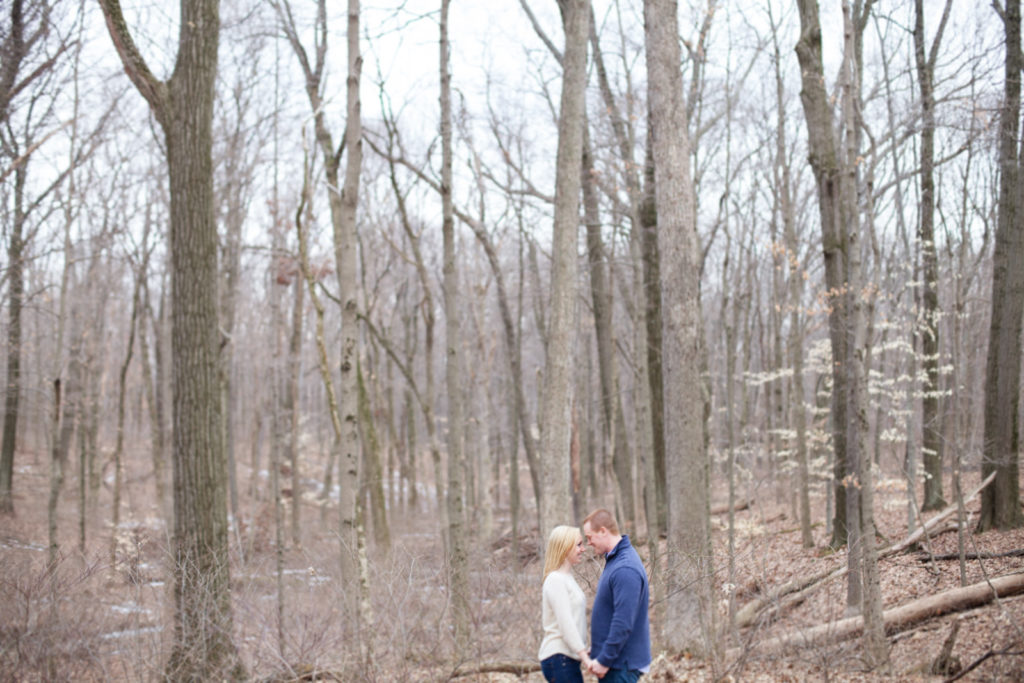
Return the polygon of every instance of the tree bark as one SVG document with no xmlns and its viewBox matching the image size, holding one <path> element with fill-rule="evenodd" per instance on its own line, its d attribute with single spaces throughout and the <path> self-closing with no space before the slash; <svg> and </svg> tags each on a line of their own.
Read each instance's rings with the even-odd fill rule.
<svg viewBox="0 0 1024 683">
<path fill-rule="evenodd" d="M 349 626 L 358 625 L 358 571 L 356 525 L 359 479 L 359 442 L 356 367 L 358 352 L 358 334 L 356 213 L 362 153 L 362 131 L 360 113 L 359 85 L 362 61 L 359 46 L 359 0 L 347 0 L 347 38 L 346 123 L 343 146 L 347 153 L 343 187 L 341 180 L 341 149 L 336 149 L 326 119 L 322 92 L 327 45 L 326 0 L 318 0 L 316 20 L 316 51 L 312 64 L 300 40 L 299 33 L 287 4 L 275 5 L 287 37 L 305 74 L 307 96 L 313 113 L 315 134 L 323 159 L 333 233 L 335 262 L 341 299 L 341 331 L 339 401 L 341 429 L 338 445 L 340 481 L 340 565 L 345 588 L 344 612 Z"/>
<path fill-rule="evenodd" d="M 386 555 L 390 545 L 390 533 L 387 521 L 386 506 L 382 482 L 383 477 L 380 454 L 380 441 L 373 418 L 370 396 L 366 389 L 365 380 L 360 365 L 357 369 L 359 416 L 361 430 L 361 439 L 363 444 L 365 488 L 369 498 L 374 540 L 376 547 Z"/>
<path fill-rule="evenodd" d="M 440 120 L 442 148 L 442 162 L 440 192 L 442 203 L 443 281 L 445 316 L 445 361 L 448 414 L 447 441 L 447 488 L 446 492 L 449 584 L 456 651 L 463 652 L 469 646 L 469 595 L 467 542 L 464 521 L 463 438 L 465 433 L 461 379 L 461 338 L 459 316 L 458 277 L 452 199 L 452 152 L 451 76 L 449 62 L 448 13 L 450 0 L 441 0 L 439 54 L 440 90 Z"/>
<path fill-rule="evenodd" d="M 986 370 L 982 477 L 996 471 L 995 483 L 983 492 L 978 530 L 1017 528 L 1024 523 L 1020 502 L 1019 475 L 1020 426 L 1019 417 L 1022 318 L 1024 311 L 1024 223 L 1022 219 L 1021 194 L 1024 178 L 1020 166 L 1021 71 L 1024 66 L 1024 55 L 1021 50 L 1021 0 L 1007 0 L 1003 15 L 1006 43 L 1004 97 L 1000 114 L 999 141 L 999 160 L 1000 176 L 997 223 L 993 259 L 992 305 Z"/>
<path fill-rule="evenodd" d="M 6 376 L 2 436 L 0 440 L 0 514 L 14 514 L 13 488 L 14 456 L 16 448 L 21 382 L 22 311 L 24 294 L 24 268 L 23 257 L 26 214 L 23 206 L 27 172 L 25 165 L 18 165 L 14 175 L 14 215 L 8 242 L 7 254 L 8 260 L 8 307 Z"/>
<path fill-rule="evenodd" d="M 776 143 L 773 174 L 778 194 L 779 212 L 783 223 L 784 265 L 788 272 L 788 291 L 790 312 L 788 345 L 792 376 L 790 395 L 791 414 L 796 433 L 795 445 L 798 474 L 798 502 L 802 545 L 806 548 L 813 547 L 809 493 L 810 481 L 807 444 L 806 400 L 804 382 L 804 325 L 801 314 L 805 270 L 801 267 L 796 222 L 795 200 L 786 130 L 785 88 L 782 70 L 782 56 L 778 41 L 778 27 L 771 15 L 777 114 L 776 123 Z"/>
<path fill-rule="evenodd" d="M 554 220 L 553 224 L 550 314 L 547 329 L 547 349 L 541 405 L 542 416 L 540 450 L 542 477 L 542 494 L 540 502 L 541 535 L 545 537 L 549 528 L 572 519 L 570 464 L 570 448 L 573 362 L 576 298 L 577 242 L 581 182 L 580 163 L 582 156 L 586 74 L 586 43 L 588 19 L 587 0 L 565 0 L 561 4 L 565 34 L 562 89 L 558 126 Z"/>
<path fill-rule="evenodd" d="M 822 53 L 822 35 L 817 0 L 797 0 L 802 31 L 795 50 L 801 67 L 802 87 L 800 95 L 807 125 L 810 163 L 816 180 L 825 268 L 825 286 L 829 294 L 829 334 L 833 362 L 831 408 L 832 437 L 834 456 L 835 519 L 833 525 L 832 545 L 838 547 L 846 542 L 847 532 L 846 491 L 847 460 L 846 456 L 847 394 L 846 365 L 848 356 L 844 331 L 847 317 L 844 298 L 841 294 L 846 278 L 845 253 L 846 247 L 842 229 L 844 218 L 840 204 L 840 162 L 833 135 L 834 121 L 830 98 L 826 89 Z"/>
<path fill-rule="evenodd" d="M 655 179 L 655 198 L 660 254 L 660 287 L 662 306 L 662 368 L 665 406 L 665 444 L 672 444 L 671 458 L 666 452 L 667 488 L 675 494 L 668 499 L 668 599 L 664 632 L 665 643 L 673 650 L 699 652 L 709 651 L 714 618 L 711 609 L 711 557 L 709 503 L 709 475 L 704 433 L 702 383 L 699 371 L 701 363 L 701 334 L 699 276 L 701 255 L 696 228 L 694 189 L 690 174 L 688 126 L 681 91 L 679 35 L 675 1 L 669 0 L 646 0 L 644 4 L 645 45 L 647 58 L 650 123 Z"/>
<path fill-rule="evenodd" d="M 914 48 L 922 110 L 921 131 L 920 172 L 921 203 L 918 236 L 922 268 L 922 368 L 927 378 L 922 397 L 923 462 L 925 473 L 923 511 L 944 508 L 942 459 L 943 449 L 939 404 L 939 316 L 937 254 L 934 231 L 935 193 L 934 172 L 935 128 L 934 72 L 939 48 L 953 0 L 946 1 L 936 34 L 926 58 L 923 0 L 915 0 L 915 23 L 913 31 Z"/>
<path fill-rule="evenodd" d="M 166 137 L 171 204 L 170 237 L 172 302 L 174 519 L 172 544 L 175 614 L 174 642 L 166 673 L 172 679 L 240 677 L 245 675 L 233 643 L 224 458 L 218 378 L 217 235 L 214 214 L 212 158 L 212 117 L 220 15 L 217 0 L 182 1 L 177 63 L 169 81 L 161 82 L 152 74 L 132 40 L 118 0 L 100 0 L 107 27 L 128 76 L 148 102 Z"/>
</svg>

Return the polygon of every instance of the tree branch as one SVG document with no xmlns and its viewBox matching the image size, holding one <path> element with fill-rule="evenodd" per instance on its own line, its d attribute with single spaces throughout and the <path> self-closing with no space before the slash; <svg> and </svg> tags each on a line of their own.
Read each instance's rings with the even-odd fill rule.
<svg viewBox="0 0 1024 683">
<path fill-rule="evenodd" d="M 126 74 L 150 105 L 157 120 L 166 126 L 167 112 L 169 101 L 169 92 L 166 82 L 158 80 L 151 71 L 132 38 L 124 17 L 119 0 L 98 0 L 111 38 L 121 60 Z"/>
</svg>

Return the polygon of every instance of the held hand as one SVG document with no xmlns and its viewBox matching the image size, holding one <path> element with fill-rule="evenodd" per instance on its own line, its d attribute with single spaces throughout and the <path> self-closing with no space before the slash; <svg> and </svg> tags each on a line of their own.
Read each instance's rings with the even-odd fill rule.
<svg viewBox="0 0 1024 683">
<path fill-rule="evenodd" d="M 588 670 L 599 678 L 603 678 L 605 674 L 609 671 L 609 668 L 603 665 L 598 661 L 592 659 L 588 666 Z"/>
</svg>

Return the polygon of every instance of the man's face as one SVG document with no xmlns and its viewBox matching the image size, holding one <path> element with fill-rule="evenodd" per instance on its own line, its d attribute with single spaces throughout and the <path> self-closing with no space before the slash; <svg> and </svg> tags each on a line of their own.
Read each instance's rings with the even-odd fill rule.
<svg viewBox="0 0 1024 683">
<path fill-rule="evenodd" d="M 599 555 L 603 555 L 614 549 L 610 542 L 612 534 L 603 526 L 595 530 L 591 527 L 589 521 L 583 525 L 583 532 L 588 544 L 593 548 L 595 554 Z"/>
</svg>

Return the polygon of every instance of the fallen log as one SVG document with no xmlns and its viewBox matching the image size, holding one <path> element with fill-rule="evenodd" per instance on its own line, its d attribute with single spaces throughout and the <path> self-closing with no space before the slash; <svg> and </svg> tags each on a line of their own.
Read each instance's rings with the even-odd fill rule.
<svg viewBox="0 0 1024 683">
<path fill-rule="evenodd" d="M 710 514 L 713 516 L 727 513 L 729 511 L 730 507 L 728 503 L 724 503 L 710 508 Z M 745 501 L 737 501 L 732 508 L 735 512 L 746 510 L 751 506 L 752 502 L 750 499 Z"/>
<path fill-rule="evenodd" d="M 966 610 L 989 603 L 997 596 L 1002 598 L 1024 593 L 1024 572 L 1001 576 L 994 579 L 924 597 L 885 611 L 883 617 L 886 633 L 892 635 L 923 621 L 947 614 Z M 757 644 L 758 652 L 768 654 L 792 647 L 804 647 L 817 644 L 826 639 L 830 642 L 842 641 L 859 635 L 863 628 L 863 616 L 854 616 L 800 630 L 793 630 L 783 635 Z"/>
<path fill-rule="evenodd" d="M 1010 557 L 1017 557 L 1024 556 L 1024 547 L 1000 553 L 984 552 L 969 552 L 964 554 L 964 560 L 970 560 L 995 559 Z M 923 563 L 933 561 L 938 561 L 959 560 L 959 553 L 943 553 L 945 554 L 927 555 L 922 555 L 918 557 L 918 561 Z"/>
<path fill-rule="evenodd" d="M 752 600 L 737 611 L 734 623 L 735 628 L 744 628 L 750 626 L 765 610 L 772 609 L 776 614 L 789 606 L 800 603 L 809 593 L 832 580 L 846 575 L 849 567 L 843 566 L 805 578 L 789 582 L 774 589 L 763 597 Z M 947 529 L 956 529 L 956 523 L 938 530 L 935 528 L 958 510 L 957 504 L 952 504 L 931 518 L 900 542 L 879 550 L 878 560 L 901 552 L 917 543 L 926 533 L 933 535 Z M 965 503 L 977 496 L 995 478 L 993 473 L 964 499 Z"/>
<path fill-rule="evenodd" d="M 508 673 L 522 676 L 531 673 L 540 671 L 541 667 L 539 661 L 523 660 L 499 660 L 497 661 L 470 662 L 459 665 L 451 674 L 447 680 L 451 680 L 472 675 L 488 673 Z"/>
</svg>

